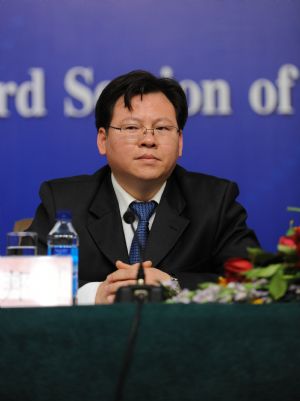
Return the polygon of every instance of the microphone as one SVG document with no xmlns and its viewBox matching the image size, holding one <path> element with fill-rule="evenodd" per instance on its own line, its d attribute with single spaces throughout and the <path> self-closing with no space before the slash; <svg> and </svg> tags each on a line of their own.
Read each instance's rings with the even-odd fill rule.
<svg viewBox="0 0 300 401">
<path fill-rule="evenodd" d="M 165 294 L 162 286 L 150 285 L 145 284 L 145 273 L 143 265 L 144 253 L 144 248 L 141 243 L 137 235 L 137 232 L 134 227 L 133 224 L 136 219 L 136 216 L 132 210 L 128 209 L 123 216 L 124 221 L 128 224 L 130 224 L 133 234 L 133 239 L 137 238 L 137 242 L 140 255 L 140 259 L 139 266 L 136 278 L 136 285 L 133 285 L 121 287 L 117 290 L 115 299 L 115 303 L 124 302 L 136 302 L 140 303 L 149 302 L 151 303 L 156 302 L 162 302 L 165 298 Z"/>
<path fill-rule="evenodd" d="M 136 218 L 135 214 L 129 209 L 126 209 L 128 210 L 124 213 L 123 218 L 126 223 L 131 225 L 132 227 L 133 232 L 135 235 L 135 231 L 133 226 L 132 226 Z"/>
</svg>

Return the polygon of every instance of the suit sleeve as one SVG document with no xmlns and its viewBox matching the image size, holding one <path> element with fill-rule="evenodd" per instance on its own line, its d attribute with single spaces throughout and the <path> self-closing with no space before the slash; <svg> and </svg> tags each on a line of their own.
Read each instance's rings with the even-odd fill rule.
<svg viewBox="0 0 300 401">
<path fill-rule="evenodd" d="M 214 244 L 213 259 L 216 266 L 222 266 L 227 259 L 233 257 L 248 258 L 247 247 L 259 247 L 259 243 L 253 230 L 249 229 L 246 223 L 247 217 L 247 211 L 235 200 L 239 194 L 238 186 L 234 182 L 229 182 L 223 198 L 218 216 L 218 222 Z"/>
<path fill-rule="evenodd" d="M 217 281 L 218 277 L 224 274 L 224 263 L 231 257 L 248 258 L 247 247 L 259 247 L 260 245 L 254 232 L 246 225 L 247 215 L 247 211 L 235 200 L 239 194 L 238 186 L 232 182 L 228 182 L 219 203 L 219 207 L 215 209 L 216 217 L 214 224 L 215 230 L 210 258 L 207 261 L 206 272 L 180 272 L 176 275 L 182 288 L 196 289 L 198 283 L 209 281 Z M 203 266 L 199 266 L 199 270 L 203 271 Z"/>
</svg>

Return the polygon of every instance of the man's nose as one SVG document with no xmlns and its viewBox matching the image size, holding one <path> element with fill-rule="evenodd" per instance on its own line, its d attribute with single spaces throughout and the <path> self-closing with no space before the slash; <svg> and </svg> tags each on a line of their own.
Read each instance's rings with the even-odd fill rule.
<svg viewBox="0 0 300 401">
<path fill-rule="evenodd" d="M 156 144 L 156 137 L 154 129 L 150 129 L 146 129 L 145 130 L 141 138 L 140 142 L 142 145 L 151 146 L 155 146 Z"/>
</svg>

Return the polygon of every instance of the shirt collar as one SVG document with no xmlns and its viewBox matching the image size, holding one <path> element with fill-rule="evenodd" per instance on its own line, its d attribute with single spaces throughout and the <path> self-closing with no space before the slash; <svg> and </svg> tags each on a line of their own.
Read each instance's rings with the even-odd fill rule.
<svg viewBox="0 0 300 401">
<path fill-rule="evenodd" d="M 134 201 L 139 201 L 135 199 L 122 188 L 112 173 L 111 176 L 112 183 L 118 202 L 121 215 L 122 217 L 126 211 L 127 211 L 130 204 Z M 159 204 L 164 190 L 166 185 L 166 180 L 158 191 L 149 201 L 152 200 L 156 201 L 158 205 Z"/>
</svg>

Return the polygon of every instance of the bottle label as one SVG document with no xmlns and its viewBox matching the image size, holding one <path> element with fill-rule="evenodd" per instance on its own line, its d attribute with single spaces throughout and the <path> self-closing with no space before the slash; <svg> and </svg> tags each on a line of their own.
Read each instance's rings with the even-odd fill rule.
<svg viewBox="0 0 300 401">
<path fill-rule="evenodd" d="M 77 294 L 78 286 L 78 249 L 77 247 L 69 246 L 65 246 L 61 245 L 59 246 L 55 245 L 57 246 L 48 246 L 48 255 L 57 256 L 72 256 L 73 261 L 73 265 L 72 286 L 72 293 L 73 299 L 75 299 Z"/>
</svg>

